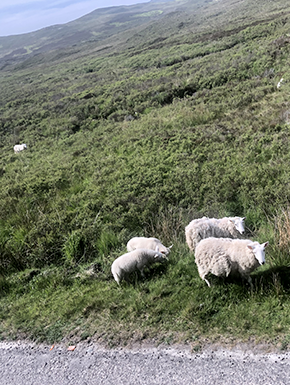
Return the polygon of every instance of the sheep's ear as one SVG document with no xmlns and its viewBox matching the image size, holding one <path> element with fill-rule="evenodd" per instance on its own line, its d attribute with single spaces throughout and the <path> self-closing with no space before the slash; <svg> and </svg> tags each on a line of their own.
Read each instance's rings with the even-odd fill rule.
<svg viewBox="0 0 290 385">
<path fill-rule="evenodd" d="M 172 245 L 167 248 L 170 249 L 173 247 L 173 243 Z"/>
<path fill-rule="evenodd" d="M 255 249 L 254 248 L 253 246 L 249 244 L 249 245 L 246 246 L 251 250 Z"/>
<path fill-rule="evenodd" d="M 268 240 L 267 242 L 266 242 L 262 245 L 264 245 L 264 248 L 268 246 L 269 244 Z"/>
<path fill-rule="evenodd" d="M 242 220 L 245 221 L 246 219 L 246 217 L 243 217 Z"/>
</svg>

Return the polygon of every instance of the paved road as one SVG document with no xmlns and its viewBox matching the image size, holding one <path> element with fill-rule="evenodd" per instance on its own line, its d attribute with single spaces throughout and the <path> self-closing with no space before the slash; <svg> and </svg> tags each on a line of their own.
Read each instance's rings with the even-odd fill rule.
<svg viewBox="0 0 290 385">
<path fill-rule="evenodd" d="M 103 349 L 93 344 L 83 344 L 76 346 L 75 351 L 68 351 L 66 346 L 56 346 L 50 351 L 51 346 L 2 342 L 0 346 L 0 385 L 69 385 L 93 385 L 98 384 L 107 385 L 139 385 L 172 384 L 232 385 L 236 384 L 269 385 L 290 385 L 290 353 L 265 355 L 221 350 L 212 351 L 208 349 L 200 354 L 192 354 L 188 351 L 182 350 L 151 348 L 128 351 L 124 349 L 112 350 Z"/>
</svg>

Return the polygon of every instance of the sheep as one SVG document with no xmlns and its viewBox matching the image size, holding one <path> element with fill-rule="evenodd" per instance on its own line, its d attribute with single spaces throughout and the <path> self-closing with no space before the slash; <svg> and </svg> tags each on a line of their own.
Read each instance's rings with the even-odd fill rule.
<svg viewBox="0 0 290 385">
<path fill-rule="evenodd" d="M 244 226 L 245 217 L 239 217 L 225 217 L 220 219 L 203 217 L 192 221 L 186 226 L 185 230 L 186 242 L 190 250 L 190 251 L 194 251 L 198 243 L 203 239 L 210 237 L 223 238 L 223 237 L 234 238 L 240 238 L 245 231 Z"/>
<path fill-rule="evenodd" d="M 281 78 L 277 85 L 277 89 L 279 89 L 281 86 L 284 79 L 282 78 Z"/>
<path fill-rule="evenodd" d="M 131 239 L 130 239 L 127 244 L 127 249 L 128 251 L 132 251 L 136 249 L 144 248 L 148 249 L 157 250 L 157 247 L 160 253 L 167 255 L 169 254 L 173 245 L 169 246 L 168 248 L 162 244 L 160 240 L 156 238 L 150 237 L 151 238 L 141 237 L 135 237 Z"/>
<path fill-rule="evenodd" d="M 155 250 L 140 248 L 142 249 L 137 249 L 124 254 L 119 257 L 113 262 L 111 267 L 111 271 L 115 280 L 119 284 L 124 279 L 126 275 L 137 270 L 139 270 L 144 277 L 144 268 L 147 266 L 152 264 L 156 262 L 162 262 L 168 259 L 167 256 L 157 250 Z"/>
<path fill-rule="evenodd" d="M 265 249 L 268 245 L 269 241 L 262 244 L 246 239 L 218 238 L 210 237 L 200 241 L 195 250 L 195 261 L 197 265 L 199 275 L 207 284 L 210 288 L 210 283 L 205 277 L 210 273 L 219 277 L 227 277 L 230 275 L 240 275 L 247 280 L 252 289 L 253 287 L 250 273 L 256 269 L 259 265 L 263 265 L 265 262 Z"/>
<path fill-rule="evenodd" d="M 14 146 L 14 152 L 15 154 L 20 152 L 24 150 L 25 149 L 27 149 L 27 145 L 23 143 L 24 144 L 19 144 Z"/>
</svg>

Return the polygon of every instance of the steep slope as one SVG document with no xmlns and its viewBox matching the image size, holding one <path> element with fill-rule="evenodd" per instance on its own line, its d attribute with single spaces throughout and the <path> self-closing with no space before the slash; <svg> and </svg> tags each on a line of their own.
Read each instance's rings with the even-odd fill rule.
<svg viewBox="0 0 290 385">
<path fill-rule="evenodd" d="M 4 240 L 2 253 L 11 257 L 16 253 L 25 265 L 18 247 L 25 247 L 32 261 L 55 262 L 63 253 L 64 236 L 69 238 L 76 231 L 79 235 L 78 252 L 89 259 L 99 253 L 93 240 L 108 227 L 112 231 L 138 232 L 159 220 L 156 213 L 171 209 L 198 213 L 227 212 L 246 215 L 254 227 L 263 220 L 263 213 L 272 214 L 278 206 L 287 204 L 290 193 L 286 188 L 288 156 L 288 107 L 289 5 L 282 1 L 274 2 L 224 0 L 212 3 L 186 1 L 161 3 L 165 7 L 177 7 L 160 18 L 116 34 L 116 29 L 103 40 L 85 41 L 81 44 L 34 54 L 0 70 L 0 101 L 1 173 L 1 209 L 4 231 L 17 245 L 15 250 Z M 13 144 L 26 142 L 29 150 L 17 157 L 12 153 Z M 17 227 L 26 241 L 18 244 L 17 235 L 12 235 Z M 282 76 L 286 80 L 279 92 L 276 86 Z M 96 216 L 98 220 L 93 237 L 89 236 Z M 113 10 L 107 8 L 104 12 L 113 21 Z M 142 6 L 127 9 L 135 12 L 146 9 Z M 96 18 L 91 14 L 84 18 L 88 23 Z M 79 29 L 87 23 L 75 22 Z M 149 6 L 161 6 L 154 2 Z"/>
</svg>

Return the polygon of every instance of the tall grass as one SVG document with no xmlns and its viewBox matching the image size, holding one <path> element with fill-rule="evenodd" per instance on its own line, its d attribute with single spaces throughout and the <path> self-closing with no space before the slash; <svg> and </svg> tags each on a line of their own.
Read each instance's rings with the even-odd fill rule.
<svg viewBox="0 0 290 385">
<path fill-rule="evenodd" d="M 85 274 L 90 265 L 81 263 L 57 268 L 36 269 L 28 270 L 1 278 L 1 320 L 0 329 L 2 338 L 16 338 L 23 336 L 39 341 L 55 342 L 63 339 L 75 343 L 83 339 L 92 338 L 109 346 L 121 345 L 150 339 L 158 343 L 169 343 L 180 342 L 190 344 L 194 350 L 202 346 L 204 340 L 224 342 L 228 340 L 246 341 L 254 336 L 257 341 L 269 342 L 284 349 L 288 347 L 289 325 L 290 289 L 289 272 L 290 272 L 288 251 L 278 243 L 273 242 L 280 239 L 280 231 L 285 235 L 285 230 L 279 230 L 274 224 L 283 218 L 288 209 L 282 210 L 277 217 L 267 221 L 260 231 L 252 237 L 262 242 L 273 237 L 266 253 L 267 264 L 252 274 L 254 289 L 242 280 L 211 278 L 212 288 L 208 287 L 199 277 L 193 256 L 189 251 L 184 239 L 184 225 L 189 218 L 181 211 L 171 209 L 156 217 L 149 235 L 157 235 L 163 240 L 174 243 L 168 263 L 153 266 L 147 269 L 143 278 L 138 272 L 133 274 L 118 287 L 111 274 L 110 267 L 113 260 L 125 250 L 125 243 L 120 245 L 119 251 L 114 246 L 110 249 L 103 249 L 102 265 L 99 257 L 95 259 L 94 274 Z M 107 245 L 107 234 L 102 240 Z"/>
<path fill-rule="evenodd" d="M 290 248 L 290 207 L 288 206 L 285 208 L 281 208 L 277 213 L 274 219 L 275 231 L 276 239 L 275 239 L 278 244 L 279 249 L 284 252 L 289 254 Z"/>
</svg>

